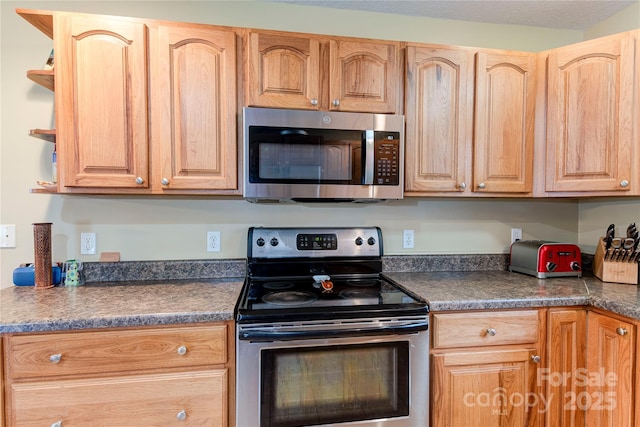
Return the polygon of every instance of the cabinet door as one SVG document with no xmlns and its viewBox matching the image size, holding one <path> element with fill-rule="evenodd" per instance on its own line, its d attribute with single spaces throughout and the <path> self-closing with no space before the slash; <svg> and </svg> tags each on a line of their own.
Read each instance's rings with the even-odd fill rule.
<svg viewBox="0 0 640 427">
<path fill-rule="evenodd" d="M 409 193 L 432 192 L 462 192 L 467 186 L 467 170 L 471 156 L 471 148 L 473 109 L 473 53 L 467 50 L 459 50 L 409 46 L 406 50 L 407 72 L 405 96 L 406 134 L 405 142 L 406 146 L 406 170 L 405 191 Z"/>
<path fill-rule="evenodd" d="M 303 109 L 311 109 L 316 110 L 320 108 L 320 42 L 316 39 L 308 37 L 298 37 L 279 34 L 253 32 L 248 35 L 248 58 L 246 65 L 247 86 L 245 90 L 247 94 L 247 105 L 252 106 Z"/>
<path fill-rule="evenodd" d="M 639 184 L 631 182 L 631 170 L 634 139 L 633 124 L 637 119 L 638 111 L 633 109 L 637 90 L 634 86 L 634 39 L 628 35 L 616 35 L 553 50 L 548 55 L 546 191 L 613 191 L 623 193 L 631 190 Z"/>
<path fill-rule="evenodd" d="M 590 312 L 588 316 L 587 353 L 587 373 L 590 375 L 586 393 L 576 399 L 576 405 L 582 405 L 587 409 L 586 426 L 591 427 L 629 427 L 633 425 L 634 380 L 635 334 L 635 325 L 596 313 Z"/>
<path fill-rule="evenodd" d="M 474 175 L 473 191 L 511 193 L 528 193 L 532 191 L 533 179 L 533 161 L 535 110 L 535 54 L 511 52 L 507 53 L 479 52 L 477 56 L 476 77 L 474 157 L 473 165 Z"/>
<path fill-rule="evenodd" d="M 329 108 L 333 110 L 348 111 L 357 111 L 377 113 L 395 113 L 397 109 L 398 92 L 400 87 L 399 62 L 399 48 L 397 43 L 390 43 L 343 40 L 330 40 L 330 65 Z"/>
<path fill-rule="evenodd" d="M 148 165 L 147 72 L 147 27 L 143 24 L 126 19 L 114 18 L 105 19 L 76 15 L 56 14 L 54 45 L 56 56 L 56 110 L 60 191 L 64 191 L 64 187 L 87 187 L 144 188 L 148 186 Z"/>
<path fill-rule="evenodd" d="M 163 189 L 191 189 L 216 190 L 237 189 L 236 86 L 236 58 L 235 35 L 232 31 L 206 28 L 160 26 L 158 30 L 157 45 L 153 46 L 152 56 L 154 88 L 152 107 L 154 153 L 159 153 L 153 158 L 155 178 Z M 159 169 L 155 163 L 157 158 L 160 162 Z"/>
<path fill-rule="evenodd" d="M 432 425 L 439 427 L 510 427 L 536 425 L 538 406 L 542 399 L 535 389 L 535 363 L 530 359 L 536 352 L 532 349 L 516 349 L 512 350 L 496 350 L 453 352 L 446 354 L 437 354 L 432 356 L 433 369 L 434 373 L 431 384 Z"/>
<path fill-rule="evenodd" d="M 585 407 L 577 405 L 577 398 L 584 396 L 585 388 L 582 379 L 577 375 L 585 368 L 586 332 L 586 312 L 582 309 L 550 310 L 548 314 L 548 329 L 546 374 L 540 376 L 546 390 L 548 408 L 545 412 L 546 426 L 569 427 L 584 426 L 585 420 Z"/>
</svg>

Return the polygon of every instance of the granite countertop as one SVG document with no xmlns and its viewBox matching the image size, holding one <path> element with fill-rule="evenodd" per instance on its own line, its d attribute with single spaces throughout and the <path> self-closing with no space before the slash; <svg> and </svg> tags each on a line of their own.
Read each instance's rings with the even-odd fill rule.
<svg viewBox="0 0 640 427">
<path fill-rule="evenodd" d="M 234 307 L 239 295 L 243 282 L 242 278 L 227 278 L 218 280 L 185 280 L 130 282 L 115 282 L 93 283 L 76 287 L 56 287 L 37 291 L 33 287 L 17 286 L 0 290 L 0 333 L 44 331 L 177 324 L 232 320 Z"/>
<path fill-rule="evenodd" d="M 201 279 L 171 278 L 166 280 L 154 279 L 142 281 L 125 280 L 92 282 L 80 287 L 57 287 L 46 290 L 36 290 L 31 287 L 13 287 L 0 290 L 0 333 L 140 326 L 233 320 L 233 311 L 243 283 L 243 277 L 225 277 Z M 427 301 L 432 312 L 460 310 L 502 309 L 532 307 L 573 306 L 593 306 L 636 319 L 640 319 L 640 294 L 636 285 L 604 283 L 593 277 L 568 277 L 541 279 L 518 273 L 511 273 L 502 269 L 502 258 L 498 262 L 482 260 L 485 270 L 463 271 L 452 271 L 456 268 L 469 268 L 464 262 L 449 265 L 450 271 L 416 271 L 415 268 L 430 270 L 433 266 L 421 259 L 407 271 L 402 259 L 392 259 L 386 264 L 385 275 Z M 241 265 L 225 264 L 222 271 L 236 273 L 243 270 Z M 478 256 L 472 261 L 477 268 Z"/>
</svg>

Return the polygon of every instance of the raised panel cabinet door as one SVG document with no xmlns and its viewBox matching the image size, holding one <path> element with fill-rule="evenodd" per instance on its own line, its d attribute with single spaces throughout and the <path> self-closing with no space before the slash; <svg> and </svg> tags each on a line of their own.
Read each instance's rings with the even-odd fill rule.
<svg viewBox="0 0 640 427">
<path fill-rule="evenodd" d="M 356 111 L 378 113 L 395 113 L 397 109 L 398 92 L 400 88 L 399 61 L 399 47 L 397 43 L 387 43 L 370 41 L 330 40 L 330 56 L 329 109 L 343 111 Z"/>
<path fill-rule="evenodd" d="M 467 187 L 467 172 L 471 156 L 471 144 L 473 120 L 473 53 L 468 50 L 459 50 L 410 46 L 406 50 L 406 77 L 405 100 L 406 132 L 405 141 L 406 165 L 405 193 L 435 192 L 464 192 Z"/>
<path fill-rule="evenodd" d="M 533 181 L 533 162 L 536 82 L 535 78 L 536 55 L 530 53 L 508 52 L 478 52 L 476 56 L 476 76 L 474 156 L 473 164 L 474 176 L 473 191 L 509 193 L 528 193 L 532 191 Z"/>
<path fill-rule="evenodd" d="M 251 106 L 318 110 L 320 106 L 320 41 L 310 37 L 301 37 L 279 34 L 253 32 L 248 35 L 248 58 L 246 62 L 247 104 Z"/>
<path fill-rule="evenodd" d="M 546 371 L 539 376 L 540 380 L 545 388 L 548 403 L 545 418 L 547 426 L 562 427 L 573 427 L 584 426 L 586 407 L 577 404 L 577 399 L 585 396 L 585 390 L 584 377 L 586 365 L 586 311 L 582 309 L 567 309 L 557 310 L 553 309 L 548 312 L 547 356 Z"/>
<path fill-rule="evenodd" d="M 588 312 L 587 355 L 587 372 L 589 376 L 586 393 L 578 398 L 574 404 L 586 407 L 586 427 L 629 427 L 633 425 L 634 403 L 634 369 L 636 329 L 634 325 L 620 320 L 593 312 Z"/>
<path fill-rule="evenodd" d="M 512 427 L 536 425 L 538 406 L 542 404 L 542 399 L 532 384 L 535 370 L 534 363 L 531 359 L 536 350 L 524 349 L 502 350 L 486 350 L 453 352 L 445 354 L 436 354 L 432 356 L 432 366 L 433 372 L 431 386 L 432 426 L 437 427 Z"/>
<path fill-rule="evenodd" d="M 633 37 L 626 35 L 616 35 L 553 50 L 548 55 L 546 191 L 604 191 L 629 192 L 636 183 L 631 182 L 632 156 L 634 152 L 633 122 L 637 121 L 638 113 L 634 108 L 634 97 L 638 97 L 634 86 L 634 58 L 635 46 Z"/>
<path fill-rule="evenodd" d="M 60 191 L 64 191 L 64 187 L 148 188 L 149 149 L 147 79 L 147 28 L 144 24 L 121 18 L 105 19 L 73 14 L 56 14 L 54 46 L 56 54 L 56 108 L 58 152 Z"/>
<path fill-rule="evenodd" d="M 236 120 L 236 49 L 234 32 L 223 29 L 161 26 L 158 30 L 158 40 L 152 51 L 153 77 L 153 129 L 159 129 L 153 140 L 154 153 L 158 153 L 161 169 L 160 176 L 154 176 L 163 190 L 179 189 L 186 190 L 233 190 L 238 188 Z"/>
</svg>

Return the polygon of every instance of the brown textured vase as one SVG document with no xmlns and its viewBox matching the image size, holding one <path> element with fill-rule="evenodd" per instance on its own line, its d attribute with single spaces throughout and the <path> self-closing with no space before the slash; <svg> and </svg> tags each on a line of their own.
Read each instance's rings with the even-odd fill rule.
<svg viewBox="0 0 640 427">
<path fill-rule="evenodd" d="M 34 254 L 35 270 L 34 285 L 35 289 L 47 289 L 53 287 L 51 246 L 51 223 L 33 223 L 34 237 Z"/>
</svg>

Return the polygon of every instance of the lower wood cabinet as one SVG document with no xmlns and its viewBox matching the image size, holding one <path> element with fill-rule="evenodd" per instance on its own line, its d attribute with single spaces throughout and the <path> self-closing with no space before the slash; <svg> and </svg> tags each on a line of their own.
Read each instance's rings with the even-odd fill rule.
<svg viewBox="0 0 640 427">
<path fill-rule="evenodd" d="M 224 322 L 207 325 L 99 331 L 6 335 L 4 339 L 6 422 L 10 426 L 119 425 L 133 426 L 167 425 L 189 425 L 225 427 L 234 425 L 234 377 L 233 324 Z"/>
<path fill-rule="evenodd" d="M 543 420 L 539 408 L 542 403 L 540 396 L 542 392 L 536 380 L 541 360 L 541 337 L 544 330 L 544 319 L 541 312 L 536 309 L 500 312 L 446 313 L 432 315 L 433 335 L 431 390 L 432 427 L 465 427 L 540 426 Z"/>
<path fill-rule="evenodd" d="M 636 343 L 636 325 L 626 319 L 616 316 L 611 316 L 590 311 L 587 316 L 587 355 L 586 366 L 589 377 L 584 401 L 578 398 L 577 405 L 589 405 L 586 415 L 586 427 L 606 427 L 610 426 L 621 427 L 633 426 L 640 422 L 640 418 L 634 423 L 634 399 Z"/>
<path fill-rule="evenodd" d="M 431 352 L 431 427 L 495 427 L 536 426 L 561 427 L 625 427 L 640 426 L 640 413 L 636 415 L 636 408 L 640 408 L 640 398 L 636 392 L 640 384 L 636 370 L 640 365 L 640 353 L 637 335 L 640 322 L 594 308 L 569 307 L 518 310 L 434 313 L 432 317 L 433 346 Z"/>
</svg>

